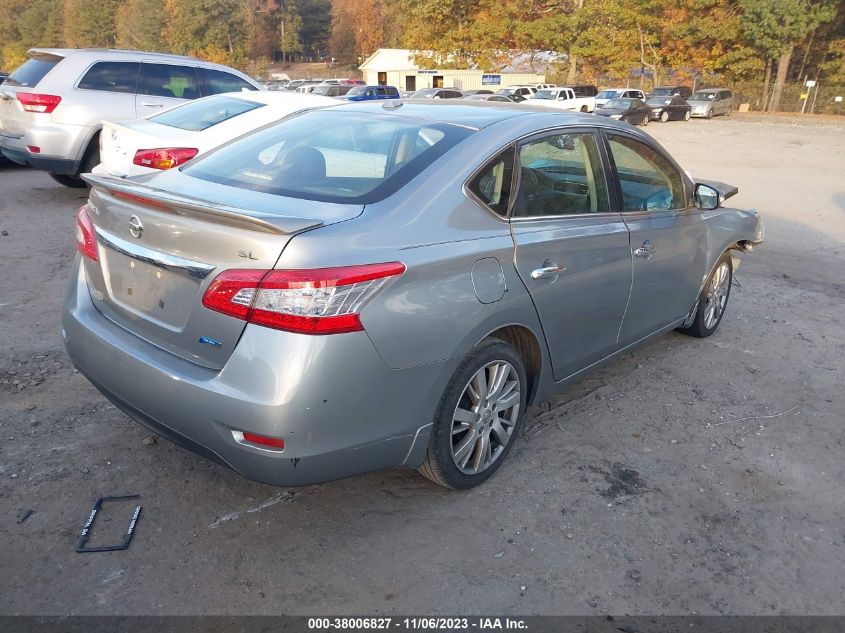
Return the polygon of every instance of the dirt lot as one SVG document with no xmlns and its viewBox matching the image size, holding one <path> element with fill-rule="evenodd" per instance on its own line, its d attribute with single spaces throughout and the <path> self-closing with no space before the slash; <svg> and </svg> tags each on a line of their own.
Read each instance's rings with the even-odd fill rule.
<svg viewBox="0 0 845 633">
<path fill-rule="evenodd" d="M 704 341 L 671 334 L 612 364 L 533 414 L 505 466 L 493 480 L 475 491 L 450 494 L 409 471 L 386 471 L 314 487 L 283 489 L 253 483 L 159 439 L 117 411 L 72 369 L 62 350 L 59 324 L 61 299 L 74 249 L 74 211 L 85 199 L 81 191 L 62 188 L 40 172 L 0 167 L 0 493 L 0 614 L 488 613 L 568 614 L 845 614 L 845 461 L 843 451 L 845 329 L 845 120 L 795 124 L 789 118 L 733 118 L 649 125 L 649 129 L 691 172 L 740 186 L 736 205 L 757 208 L 766 215 L 768 243 L 743 259 L 725 319 L 717 335 Z M 122 553 L 75 554 L 75 539 L 97 495 L 140 493 L 143 512 L 131 547 Z M 104 514 L 103 527 L 115 536 L 126 526 L 131 505 Z M 34 512 L 18 525 L 20 511 Z"/>
</svg>

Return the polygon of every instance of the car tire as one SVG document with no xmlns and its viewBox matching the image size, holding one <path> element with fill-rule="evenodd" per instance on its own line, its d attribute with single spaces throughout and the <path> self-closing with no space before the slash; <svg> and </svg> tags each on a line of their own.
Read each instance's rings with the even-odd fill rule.
<svg viewBox="0 0 845 633">
<path fill-rule="evenodd" d="M 714 114 L 712 109 L 710 110 L 708 110 L 706 114 L 706 117 L 708 120 L 713 118 Z"/>
<path fill-rule="evenodd" d="M 49 176 L 56 182 L 64 186 L 71 188 L 76 188 L 78 189 L 87 188 L 88 185 L 81 178 L 72 175 L 49 173 Z"/>
<path fill-rule="evenodd" d="M 588 107 L 585 105 L 581 107 L 580 112 L 585 113 L 589 112 L 588 111 Z"/>
<path fill-rule="evenodd" d="M 650 117 L 649 115 L 645 115 L 642 120 L 641 123 L 642 126 L 645 127 L 648 125 Z"/>
<path fill-rule="evenodd" d="M 692 118 L 691 117 L 690 111 L 686 111 L 684 115 L 684 121 L 688 121 Z"/>
<path fill-rule="evenodd" d="M 695 316 L 690 326 L 677 329 L 681 333 L 700 338 L 710 337 L 717 329 L 721 321 L 729 299 L 732 282 L 733 268 L 733 261 L 730 253 L 726 252 L 719 258 L 702 290 L 697 303 Z"/>
<path fill-rule="evenodd" d="M 528 385 L 523 360 L 512 346 L 500 340 L 490 338 L 481 342 L 461 361 L 450 380 L 436 409 L 427 453 L 419 472 L 434 483 L 455 490 L 469 489 L 482 483 L 495 473 L 506 458 L 517 437 L 526 408 Z"/>
<path fill-rule="evenodd" d="M 662 111 L 659 117 L 660 122 L 663 123 L 667 122 L 669 119 L 669 115 L 667 111 Z"/>
<path fill-rule="evenodd" d="M 730 116 L 732 112 L 732 106 L 729 106 L 725 114 L 727 115 L 725 116 Z"/>
</svg>

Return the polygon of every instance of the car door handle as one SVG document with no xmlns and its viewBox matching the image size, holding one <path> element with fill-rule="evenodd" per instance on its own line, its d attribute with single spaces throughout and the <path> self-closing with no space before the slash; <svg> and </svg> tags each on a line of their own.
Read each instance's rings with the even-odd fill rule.
<svg viewBox="0 0 845 633">
<path fill-rule="evenodd" d="M 533 270 L 530 274 L 531 278 L 536 280 L 546 278 L 555 277 L 566 270 L 565 266 L 553 265 L 555 266 L 546 266 Z"/>
<path fill-rule="evenodd" d="M 647 258 L 656 251 L 656 247 L 647 239 L 642 245 L 642 246 L 634 250 L 634 255 L 637 257 L 643 257 Z"/>
<path fill-rule="evenodd" d="M 165 106 L 165 104 L 150 102 L 142 102 L 141 105 L 147 107 L 155 107 L 160 108 Z"/>
</svg>

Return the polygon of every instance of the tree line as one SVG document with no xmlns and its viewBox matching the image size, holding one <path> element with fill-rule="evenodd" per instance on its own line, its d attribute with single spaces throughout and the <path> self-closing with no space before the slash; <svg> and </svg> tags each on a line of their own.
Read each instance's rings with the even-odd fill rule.
<svg viewBox="0 0 845 633">
<path fill-rule="evenodd" d="M 547 71 L 547 79 L 566 82 L 587 81 L 600 85 L 640 83 L 645 88 L 670 80 L 700 85 L 720 80 L 729 85 L 756 85 L 758 93 L 742 95 L 773 111 L 779 109 L 787 82 L 823 77 L 827 84 L 845 84 L 845 3 L 841 0 L 335 0 L 331 48 L 338 57 L 361 59 L 383 45 L 414 49 L 419 63 L 432 67 L 477 67 L 493 71 L 508 65 L 514 51 L 553 51 L 561 54 L 562 61 Z"/>
<path fill-rule="evenodd" d="M 416 51 L 417 63 L 434 67 L 475 67 L 495 71 L 507 66 L 515 52 L 554 51 L 560 60 L 546 71 L 552 81 L 590 81 L 600 84 L 641 82 L 645 87 L 669 80 L 700 84 L 718 78 L 728 84 L 754 84 L 757 103 L 778 110 L 787 83 L 822 77 L 827 84 L 845 84 L 845 2 L 841 0 L 1 0 L 0 5 L 0 67 L 11 70 L 25 59 L 27 49 L 34 46 L 117 47 L 195 55 L 258 73 L 273 62 L 334 60 L 344 68 L 354 68 L 380 47 L 408 48 Z"/>
</svg>

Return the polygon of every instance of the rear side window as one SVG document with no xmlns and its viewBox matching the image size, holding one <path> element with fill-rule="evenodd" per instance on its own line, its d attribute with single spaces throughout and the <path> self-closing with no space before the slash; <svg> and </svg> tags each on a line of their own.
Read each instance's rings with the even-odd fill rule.
<svg viewBox="0 0 845 633">
<path fill-rule="evenodd" d="M 389 86 L 387 88 L 387 92 L 388 96 L 397 96 L 399 95 L 397 87 Z"/>
<path fill-rule="evenodd" d="M 159 124 L 176 128 L 193 131 L 202 131 L 247 112 L 263 107 L 263 104 L 227 96 L 218 96 L 199 100 L 172 109 L 149 118 Z"/>
<path fill-rule="evenodd" d="M 136 62 L 97 62 L 89 69 L 77 85 L 79 89 L 106 91 L 121 93 L 136 93 L 140 64 Z"/>
<path fill-rule="evenodd" d="M 35 59 L 33 58 L 25 62 L 19 67 L 3 82 L 10 86 L 32 87 L 36 86 L 46 75 L 49 71 L 53 69 L 60 59 L 46 60 Z"/>
<path fill-rule="evenodd" d="M 514 155 L 514 150 L 512 146 L 504 151 L 488 163 L 468 184 L 469 190 L 489 208 L 497 214 L 503 217 L 507 214 L 512 182 Z"/>
<path fill-rule="evenodd" d="M 197 68 L 197 72 L 203 87 L 203 92 L 204 96 L 229 92 L 237 92 L 245 89 L 251 91 L 256 90 L 256 87 L 242 79 L 232 74 L 226 72 L 205 68 Z"/>
<path fill-rule="evenodd" d="M 314 110 L 282 121 L 241 138 L 185 168 L 184 173 L 196 178 L 239 188 L 310 200 L 365 204 L 380 200 L 395 192 L 472 132 L 460 127 L 409 118 L 376 116 L 348 111 Z"/>
<path fill-rule="evenodd" d="M 143 75 L 138 93 L 160 97 L 186 99 L 197 99 L 200 95 L 196 74 L 193 67 L 163 64 L 143 63 L 142 68 Z"/>
</svg>

